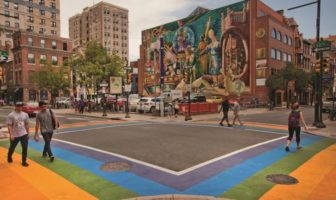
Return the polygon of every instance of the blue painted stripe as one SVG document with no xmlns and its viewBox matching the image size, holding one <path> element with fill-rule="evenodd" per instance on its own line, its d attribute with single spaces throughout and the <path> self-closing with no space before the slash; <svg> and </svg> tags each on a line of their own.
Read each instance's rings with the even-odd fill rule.
<svg viewBox="0 0 336 200">
<path fill-rule="evenodd" d="M 169 194 L 178 193 L 175 189 L 165 186 L 144 178 L 133 174 L 128 172 L 107 172 L 100 170 L 100 166 L 105 164 L 94 159 L 77 154 L 57 147 L 52 147 L 54 155 L 61 159 L 66 161 L 99 176 L 111 182 L 123 187 L 140 195 L 148 195 L 165 194 Z M 41 152 L 43 149 L 42 143 L 30 142 L 29 146 Z"/>
<path fill-rule="evenodd" d="M 283 158 L 289 154 L 284 150 L 284 146 L 281 146 L 272 150 L 255 157 L 247 160 L 239 165 L 235 166 L 228 170 L 222 172 L 217 175 L 192 187 L 184 191 L 185 193 L 190 194 L 209 195 L 214 196 L 218 196 L 222 194 L 237 185 L 243 181 L 261 170 L 266 167 Z M 302 146 L 307 146 L 316 142 L 321 139 L 321 137 L 315 136 L 309 136 L 301 142 Z"/>
<path fill-rule="evenodd" d="M 105 172 L 100 170 L 100 167 L 103 163 L 94 159 L 71 152 L 57 147 L 53 147 L 53 151 L 57 157 L 70 163 L 80 167 L 109 181 L 136 193 L 143 196 L 166 194 L 184 194 L 203 195 L 218 196 L 235 186 L 264 168 L 285 157 L 289 154 L 284 151 L 284 146 L 282 146 L 269 151 L 247 160 L 242 163 L 220 173 L 206 180 L 183 191 L 179 191 L 169 187 L 165 186 L 153 181 L 133 174 L 128 172 Z M 303 138 L 301 143 L 303 147 L 314 143 L 322 137 L 312 136 L 308 136 Z M 41 143 L 30 142 L 31 147 L 42 152 L 43 147 Z"/>
</svg>

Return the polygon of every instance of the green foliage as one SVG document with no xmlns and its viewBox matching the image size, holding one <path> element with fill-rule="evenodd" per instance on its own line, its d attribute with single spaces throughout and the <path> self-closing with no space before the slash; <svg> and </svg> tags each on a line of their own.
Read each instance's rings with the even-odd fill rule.
<svg viewBox="0 0 336 200">
<path fill-rule="evenodd" d="M 123 66 L 127 64 L 115 52 L 111 55 L 109 55 L 105 48 L 96 42 L 89 42 L 86 47 L 85 51 L 81 53 L 82 52 L 77 52 L 70 61 L 70 65 L 75 74 L 81 77 L 75 82 L 78 84 L 95 85 L 93 86 L 98 87 L 99 83 L 103 80 L 108 80 L 110 76 L 121 76 L 123 72 Z"/>
<path fill-rule="evenodd" d="M 49 64 L 43 66 L 39 72 L 34 75 L 33 79 L 33 83 L 37 84 L 40 88 L 45 88 L 49 91 L 50 91 L 52 96 L 54 97 L 58 95 L 58 91 L 61 90 L 66 91 L 69 87 L 69 82 L 70 84 L 69 77 L 69 68 L 65 66 L 55 67 L 54 67 Z"/>
</svg>

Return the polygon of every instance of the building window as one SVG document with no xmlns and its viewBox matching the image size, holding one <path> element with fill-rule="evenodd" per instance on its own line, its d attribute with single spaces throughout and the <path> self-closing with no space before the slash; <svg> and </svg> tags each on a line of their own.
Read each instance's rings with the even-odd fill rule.
<svg viewBox="0 0 336 200">
<path fill-rule="evenodd" d="M 6 10 L 4 12 L 4 16 L 9 17 L 10 16 L 10 12 Z"/>
<path fill-rule="evenodd" d="M 57 56 L 52 56 L 52 65 L 58 65 L 58 61 Z"/>
<path fill-rule="evenodd" d="M 51 12 L 53 13 L 51 13 L 51 18 L 54 19 L 56 19 L 56 13 Z"/>
<path fill-rule="evenodd" d="M 41 5 L 45 5 L 45 0 L 40 0 L 39 4 Z"/>
<path fill-rule="evenodd" d="M 41 16 L 45 16 L 45 10 L 40 10 L 40 14 Z"/>
<path fill-rule="evenodd" d="M 40 34 L 44 34 L 45 32 L 45 28 L 40 28 L 39 32 Z"/>
<path fill-rule="evenodd" d="M 4 7 L 9 8 L 9 4 L 8 0 L 4 0 Z"/>
<path fill-rule="evenodd" d="M 65 42 L 63 42 L 63 50 L 66 51 L 68 50 L 67 45 L 67 43 Z"/>
<path fill-rule="evenodd" d="M 33 38 L 32 37 L 28 37 L 28 44 L 29 46 L 33 46 Z"/>
<path fill-rule="evenodd" d="M 14 13 L 14 17 L 15 19 L 19 19 L 19 13 Z"/>
<path fill-rule="evenodd" d="M 292 38 L 290 37 L 288 37 L 288 45 L 292 46 Z"/>
<path fill-rule="evenodd" d="M 292 57 L 289 53 L 287 59 L 288 62 L 292 62 Z"/>
<path fill-rule="evenodd" d="M 277 32 L 273 27 L 272 32 L 271 36 L 272 34 L 272 38 L 276 39 L 277 37 Z"/>
<path fill-rule="evenodd" d="M 40 57 L 40 64 L 46 64 L 46 55 L 41 54 Z"/>
<path fill-rule="evenodd" d="M 45 25 L 45 19 L 40 19 L 40 25 Z"/>
<path fill-rule="evenodd" d="M 27 29 L 27 31 L 32 32 L 34 29 L 34 27 L 30 25 L 29 25 Z"/>
<path fill-rule="evenodd" d="M 10 27 L 10 21 L 5 21 L 5 25 L 6 27 Z"/>
<path fill-rule="evenodd" d="M 26 21 L 33 23 L 34 21 L 34 20 L 33 16 L 28 16 L 28 20 Z"/>
<path fill-rule="evenodd" d="M 52 49 L 57 49 L 57 45 L 56 41 L 52 41 Z"/>
<path fill-rule="evenodd" d="M 51 8 L 56 9 L 56 4 L 53 2 L 51 2 Z"/>
<path fill-rule="evenodd" d="M 33 13 L 33 7 L 28 6 L 28 11 L 29 13 Z"/>
<path fill-rule="evenodd" d="M 288 36 L 286 34 L 283 38 L 283 41 L 286 45 L 288 42 Z"/>
<path fill-rule="evenodd" d="M 28 53 L 28 63 L 33 64 L 35 64 L 35 58 L 33 53 Z"/>
<path fill-rule="evenodd" d="M 276 59 L 276 51 L 273 47 L 271 50 L 271 57 L 272 59 Z"/>
<path fill-rule="evenodd" d="M 258 16 L 261 17 L 265 16 L 266 15 L 264 11 L 260 10 L 258 10 Z"/>
<path fill-rule="evenodd" d="M 55 30 L 51 30 L 51 34 L 56 35 L 57 33 L 57 31 Z"/>
<path fill-rule="evenodd" d="M 287 61 L 287 54 L 285 53 L 283 53 L 283 61 Z"/>
<path fill-rule="evenodd" d="M 19 23 L 15 23 L 15 28 L 19 29 L 20 28 Z"/>
<path fill-rule="evenodd" d="M 281 51 L 279 50 L 277 50 L 277 57 L 276 55 L 277 59 L 277 60 L 281 60 Z"/>
<path fill-rule="evenodd" d="M 45 48 L 45 39 L 41 39 L 40 42 L 40 46 L 41 48 Z"/>
<path fill-rule="evenodd" d="M 17 10 L 18 10 L 18 3 L 14 3 L 13 6 L 14 9 Z"/>
<path fill-rule="evenodd" d="M 52 21 L 51 24 L 52 27 L 56 27 L 56 22 Z"/>
<path fill-rule="evenodd" d="M 280 31 L 278 31 L 277 38 L 279 41 L 282 41 L 282 35 Z"/>
</svg>

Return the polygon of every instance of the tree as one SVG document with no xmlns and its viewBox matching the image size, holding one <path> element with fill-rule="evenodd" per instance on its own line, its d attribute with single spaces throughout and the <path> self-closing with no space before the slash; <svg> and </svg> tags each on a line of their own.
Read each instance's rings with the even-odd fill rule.
<svg viewBox="0 0 336 200">
<path fill-rule="evenodd" d="M 266 85 L 269 89 L 269 91 L 270 109 L 272 109 L 274 104 L 276 104 L 275 91 L 279 89 L 284 89 L 285 87 L 285 81 L 283 78 L 283 76 L 282 71 L 281 71 L 273 73 L 270 77 L 268 77 L 266 81 Z"/>
<path fill-rule="evenodd" d="M 66 66 L 55 67 L 50 65 L 49 63 L 41 68 L 39 72 L 35 74 L 33 78 L 33 82 L 37 84 L 41 89 L 44 88 L 48 90 L 51 94 L 52 101 L 54 97 L 58 96 L 58 94 L 60 90 L 65 91 L 69 89 L 69 82 L 70 84 L 69 77 L 69 68 Z"/>
<path fill-rule="evenodd" d="M 108 81 L 110 76 L 121 76 L 123 72 L 123 67 L 126 63 L 117 55 L 115 51 L 110 56 L 105 48 L 96 42 L 89 42 L 86 46 L 84 53 L 79 52 L 75 53 L 70 63 L 71 68 L 74 72 L 79 78 L 76 82 L 77 84 L 82 85 L 89 86 L 93 86 L 96 91 L 98 91 L 98 88 L 101 81 L 104 80 Z"/>
</svg>

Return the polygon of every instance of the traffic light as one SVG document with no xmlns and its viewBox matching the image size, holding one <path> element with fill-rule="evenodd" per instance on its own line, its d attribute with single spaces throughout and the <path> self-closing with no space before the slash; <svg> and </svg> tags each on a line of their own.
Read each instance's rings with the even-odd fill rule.
<svg viewBox="0 0 336 200">
<path fill-rule="evenodd" d="M 315 70 L 316 72 L 320 72 L 321 70 L 320 59 L 317 59 L 316 62 L 315 66 Z"/>
<path fill-rule="evenodd" d="M 329 57 L 325 57 L 324 59 L 323 57 L 323 68 L 324 74 L 330 74 L 331 71 L 330 66 L 330 58 Z"/>
</svg>

